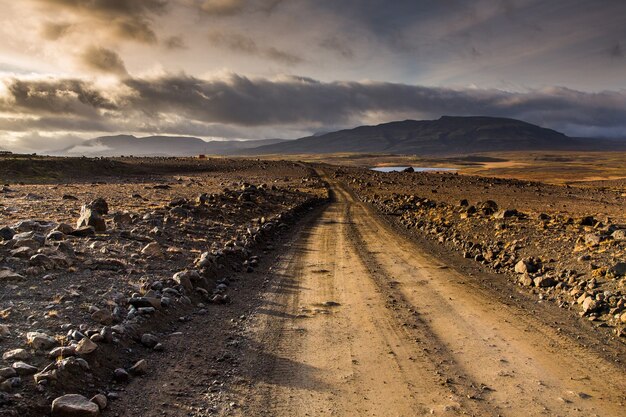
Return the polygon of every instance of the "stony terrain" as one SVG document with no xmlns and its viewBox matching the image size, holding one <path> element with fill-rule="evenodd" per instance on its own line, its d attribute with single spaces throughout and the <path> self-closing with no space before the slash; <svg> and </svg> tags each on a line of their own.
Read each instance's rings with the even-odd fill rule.
<svg viewBox="0 0 626 417">
<path fill-rule="evenodd" d="M 626 347 L 626 226 L 624 181 L 612 180 L 566 185 L 445 173 L 376 172 L 361 168 L 282 161 L 158 158 L 68 159 L 12 156 L 0 169 L 4 183 L 0 193 L 0 416 L 182 416 L 439 415 L 618 415 L 626 401 L 623 377 Z"/>
<path fill-rule="evenodd" d="M 427 236 L 442 245 L 456 251 L 494 271 L 508 275 L 513 282 L 527 288 L 541 300 L 552 300 L 563 308 L 570 309 L 599 326 L 609 326 L 616 336 L 626 336 L 626 189 L 621 181 L 604 182 L 601 187 L 582 182 L 581 187 L 555 186 L 543 183 L 442 173 L 391 172 L 385 173 L 345 168 L 335 171 L 335 177 L 346 181 L 363 201 L 373 204 L 377 209 L 410 231 Z"/>
<path fill-rule="evenodd" d="M 0 191 L 0 348 L 2 355 L 0 370 L 0 416 L 14 416 L 71 415 L 98 415 L 108 402 L 117 398 L 127 381 L 149 372 L 153 366 L 145 358 L 147 351 L 164 352 L 169 346 L 159 336 L 163 327 L 187 321 L 190 312 L 206 311 L 211 305 L 229 303 L 233 296 L 228 287 L 254 270 L 264 251 L 271 250 L 271 238 L 289 228 L 294 214 L 325 199 L 325 188 L 311 169 L 292 162 L 219 161 L 203 161 L 202 169 L 186 171 L 189 161 L 180 161 L 178 175 L 163 174 L 123 176 L 98 171 L 101 180 L 90 182 L 77 181 L 46 184 L 6 183 Z M 167 161 L 167 171 L 173 171 L 177 161 Z"/>
</svg>

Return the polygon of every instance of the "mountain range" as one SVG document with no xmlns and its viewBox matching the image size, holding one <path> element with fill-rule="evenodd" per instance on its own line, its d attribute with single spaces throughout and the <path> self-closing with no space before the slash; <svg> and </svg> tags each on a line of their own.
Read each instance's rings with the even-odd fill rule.
<svg viewBox="0 0 626 417">
<path fill-rule="evenodd" d="M 138 137 L 131 135 L 118 135 L 114 136 L 103 136 L 88 140 L 77 146 L 70 147 L 54 152 L 54 154 L 69 155 L 102 156 L 195 156 L 200 154 L 215 155 L 228 155 L 247 148 L 253 148 L 265 145 L 276 144 L 286 140 L 278 139 L 248 140 L 207 141 L 195 137 L 173 136 L 160 136 Z"/>
<path fill-rule="evenodd" d="M 436 155 L 454 155 L 492 151 L 568 150 L 611 150 L 617 148 L 626 150 L 626 142 L 601 139 L 573 138 L 559 132 L 514 119 L 487 117 L 458 117 L 444 116 L 437 120 L 414 121 L 410 120 L 387 123 L 374 126 L 363 126 L 300 139 L 241 150 L 240 154 L 296 154 L 319 153 L 374 153 Z"/>
<path fill-rule="evenodd" d="M 332 153 L 374 153 L 430 155 L 458 155 L 494 151 L 572 150 L 577 151 L 626 150 L 626 141 L 605 139 L 573 138 L 557 131 L 514 119 L 489 117 L 460 117 L 444 116 L 439 119 L 419 121 L 411 120 L 399 121 L 370 126 L 364 126 L 291 140 L 273 139 L 242 141 L 231 140 L 221 141 L 207 141 L 193 137 L 153 136 L 138 138 L 131 135 L 105 136 L 89 140 L 78 146 L 71 147 L 54 153 L 67 155 L 106 156 L 134 155 L 139 156 L 192 156 L 200 154 L 215 155 L 317 154 Z"/>
</svg>

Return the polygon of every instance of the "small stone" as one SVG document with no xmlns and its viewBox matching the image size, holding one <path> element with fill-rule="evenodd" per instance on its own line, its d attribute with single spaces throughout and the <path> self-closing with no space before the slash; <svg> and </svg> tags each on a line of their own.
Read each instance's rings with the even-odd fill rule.
<svg viewBox="0 0 626 417">
<path fill-rule="evenodd" d="M 584 313 L 588 313 L 592 312 L 598 308 L 598 305 L 595 299 L 594 300 L 591 296 L 587 296 L 582 303 L 583 311 Z"/>
<path fill-rule="evenodd" d="M 96 404 L 101 411 L 105 409 L 107 407 L 108 401 L 106 396 L 102 394 L 98 394 L 93 397 L 90 401 Z"/>
<path fill-rule="evenodd" d="M 16 233 L 14 230 L 8 227 L 3 227 L 1 228 L 0 229 L 0 240 L 9 240 L 13 239 L 13 238 Z"/>
<path fill-rule="evenodd" d="M 135 363 L 129 370 L 131 374 L 136 375 L 142 375 L 146 373 L 148 369 L 148 364 L 146 360 L 142 359 Z"/>
<path fill-rule="evenodd" d="M 88 400 L 87 398 L 77 394 L 67 394 L 55 399 L 52 404 L 52 417 L 99 417 L 99 406 L 95 403 Z"/>
<path fill-rule="evenodd" d="M 556 285 L 557 284 L 555 280 L 554 279 L 550 277 L 540 276 L 541 277 L 536 277 L 533 281 L 536 287 L 552 287 Z"/>
<path fill-rule="evenodd" d="M 109 209 L 108 204 L 103 198 L 96 198 L 96 199 L 87 204 L 87 207 L 91 209 L 100 215 L 105 215 L 109 213 Z"/>
<path fill-rule="evenodd" d="M 86 226 L 84 227 L 80 227 L 70 233 L 72 236 L 81 237 L 85 237 L 94 235 L 96 231 L 94 227 L 90 226 Z"/>
<path fill-rule="evenodd" d="M 0 341 L 3 337 L 7 337 L 11 335 L 10 329 L 8 325 L 2 324 L 0 324 Z"/>
<path fill-rule="evenodd" d="M 52 231 L 57 231 L 67 235 L 71 234 L 74 230 L 74 228 L 70 225 L 65 223 L 61 223 Z"/>
<path fill-rule="evenodd" d="M 74 346 L 63 346 L 52 349 L 48 354 L 48 357 L 51 359 L 63 358 L 76 355 L 76 347 Z"/>
<path fill-rule="evenodd" d="M 514 217 L 519 215 L 518 211 L 514 209 L 509 209 L 505 210 L 501 210 L 495 213 L 494 216 L 495 219 L 504 219 Z"/>
<path fill-rule="evenodd" d="M 189 292 L 193 291 L 193 285 L 190 278 L 190 274 L 189 271 L 182 271 L 177 273 L 173 276 L 173 280 L 178 284 L 184 286 L 185 290 Z"/>
<path fill-rule="evenodd" d="M 91 318 L 95 321 L 99 323 L 104 325 L 108 325 L 112 324 L 113 320 L 113 316 L 110 311 L 109 311 L 105 309 L 101 309 L 92 313 Z"/>
<path fill-rule="evenodd" d="M 24 276 L 20 275 L 9 269 L 0 269 L 0 282 L 20 281 L 24 279 Z"/>
<path fill-rule="evenodd" d="M 144 255 L 151 257 L 159 258 L 163 257 L 163 252 L 159 244 L 155 242 L 151 242 L 142 249 L 141 252 Z"/>
<path fill-rule="evenodd" d="M 10 367 L 3 367 L 5 368 L 0 368 L 0 378 L 4 379 L 8 379 L 17 376 L 17 373 L 15 369 Z"/>
<path fill-rule="evenodd" d="M 76 347 L 76 353 L 80 355 L 86 355 L 91 353 L 98 349 L 98 345 L 95 343 L 90 339 L 85 337 L 79 341 Z"/>
<path fill-rule="evenodd" d="M 114 370 L 114 379 L 119 382 L 124 382 L 129 380 L 130 376 L 126 370 L 122 368 L 118 368 Z"/>
<path fill-rule="evenodd" d="M 27 332 L 27 340 L 30 345 L 37 350 L 42 349 L 49 349 L 57 345 L 58 341 L 52 337 L 44 333 L 40 332 Z"/>
<path fill-rule="evenodd" d="M 528 273 L 532 273 L 536 271 L 536 267 L 531 263 L 527 260 L 521 260 L 515 264 L 515 272 L 521 274 Z"/>
<path fill-rule="evenodd" d="M 93 227 L 96 232 L 102 232 L 106 231 L 106 222 L 101 216 L 108 213 L 108 206 L 105 200 L 99 198 L 87 204 L 82 206 L 80 218 L 77 222 L 77 228 L 81 228 L 87 226 Z"/>
<path fill-rule="evenodd" d="M 25 349 L 17 348 L 19 349 L 14 349 L 6 352 L 3 354 L 2 359 L 6 361 L 21 360 L 26 360 L 30 358 L 30 354 Z"/>
<path fill-rule="evenodd" d="M 599 245 L 602 239 L 601 236 L 596 234 L 590 233 L 591 234 L 587 234 L 584 236 L 585 244 L 591 246 L 595 246 Z"/>
<path fill-rule="evenodd" d="M 147 333 L 142 335 L 141 340 L 141 344 L 149 348 L 154 348 L 159 342 L 158 338 L 151 334 Z"/>
<path fill-rule="evenodd" d="M 533 279 L 527 274 L 529 273 L 524 273 L 526 274 L 521 275 L 519 279 L 519 283 L 524 286 L 529 287 L 533 285 Z"/>
<path fill-rule="evenodd" d="M 618 262 L 612 266 L 607 272 L 608 275 L 616 276 L 617 277 L 626 275 L 626 262 Z"/>
<path fill-rule="evenodd" d="M 38 372 L 37 368 L 24 362 L 19 361 L 21 362 L 15 362 L 12 366 L 12 367 L 16 372 L 18 375 L 23 376 L 28 375 L 32 375 Z"/>
</svg>

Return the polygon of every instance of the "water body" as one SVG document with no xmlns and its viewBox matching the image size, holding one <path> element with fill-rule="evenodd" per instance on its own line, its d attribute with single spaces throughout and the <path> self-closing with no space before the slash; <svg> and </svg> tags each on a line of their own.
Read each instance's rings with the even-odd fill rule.
<svg viewBox="0 0 626 417">
<path fill-rule="evenodd" d="M 413 170 L 416 172 L 444 172 L 457 171 L 457 168 L 433 167 L 424 167 L 412 166 Z M 408 168 L 408 166 L 387 166 L 383 167 L 374 167 L 369 169 L 380 172 L 399 172 L 404 170 Z"/>
</svg>

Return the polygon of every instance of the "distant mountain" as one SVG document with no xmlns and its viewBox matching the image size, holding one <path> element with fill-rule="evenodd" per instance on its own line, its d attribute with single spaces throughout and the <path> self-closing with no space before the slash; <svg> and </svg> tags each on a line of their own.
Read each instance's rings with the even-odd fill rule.
<svg viewBox="0 0 626 417">
<path fill-rule="evenodd" d="M 131 135 L 102 136 L 86 141 L 80 145 L 68 147 L 53 154 L 96 156 L 119 156 L 123 155 L 144 156 L 193 156 L 201 154 L 216 155 L 227 155 L 251 147 L 256 147 L 278 143 L 285 140 L 279 139 L 272 139 L 241 141 L 205 141 L 199 138 L 193 137 L 165 136 L 153 136 L 137 138 Z"/>
<path fill-rule="evenodd" d="M 300 139 L 241 150 L 238 154 L 296 154 L 319 153 L 378 153 L 434 155 L 453 155 L 491 151 L 556 150 L 610 150 L 618 147 L 626 151 L 626 143 L 616 141 L 591 139 L 571 138 L 559 132 L 514 119 L 487 117 L 458 117 L 444 116 L 437 120 L 419 121 L 410 120 L 387 123 L 374 126 L 364 126 Z"/>
</svg>

